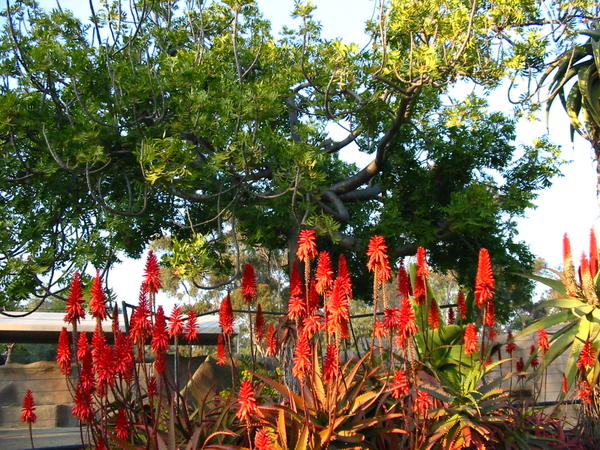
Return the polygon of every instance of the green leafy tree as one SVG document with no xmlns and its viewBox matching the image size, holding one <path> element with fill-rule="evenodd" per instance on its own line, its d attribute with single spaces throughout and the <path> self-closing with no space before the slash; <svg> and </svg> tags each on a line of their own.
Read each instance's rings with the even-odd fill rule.
<svg viewBox="0 0 600 450">
<path fill-rule="evenodd" d="M 492 89 L 508 76 L 540 72 L 551 49 L 545 33 L 569 30 L 595 14 L 593 2 L 553 2 L 549 9 L 561 19 L 552 19 L 536 0 L 500 1 L 391 0 L 383 3 L 377 19 L 366 24 L 372 42 L 362 50 L 352 43 L 322 38 L 310 4 L 296 3 L 293 13 L 296 28 L 286 28 L 278 41 L 272 35 L 269 25 L 252 0 L 197 2 L 149 1 L 93 3 L 87 25 L 60 7 L 47 12 L 34 0 L 9 2 L 0 43 L 0 146 L 0 211 L 0 303 L 65 287 L 65 275 L 88 264 L 106 269 L 122 254 L 137 258 L 150 241 L 166 234 L 182 252 L 191 245 L 199 258 L 195 271 L 219 274 L 221 287 L 239 277 L 239 261 L 231 267 L 219 256 L 230 249 L 224 236 L 241 234 L 247 247 L 288 248 L 293 258 L 298 228 L 314 225 L 335 249 L 359 250 L 352 259 L 356 279 L 363 276 L 365 237 L 389 229 L 396 237 L 397 255 L 405 255 L 417 245 L 430 246 L 435 264 L 469 273 L 478 247 L 488 245 L 502 268 L 532 262 L 526 247 L 513 243 L 514 221 L 557 170 L 554 149 L 543 140 L 517 155 L 511 143 L 515 133 L 509 120 L 486 110 L 485 103 L 475 98 L 450 107 L 448 92 L 458 84 Z M 339 152 L 353 143 L 373 157 L 363 168 L 341 161 Z M 509 280 L 498 284 L 508 301 L 525 300 L 528 287 Z M 346 129 L 346 137 L 335 141 L 330 133 L 335 125 Z"/>
</svg>

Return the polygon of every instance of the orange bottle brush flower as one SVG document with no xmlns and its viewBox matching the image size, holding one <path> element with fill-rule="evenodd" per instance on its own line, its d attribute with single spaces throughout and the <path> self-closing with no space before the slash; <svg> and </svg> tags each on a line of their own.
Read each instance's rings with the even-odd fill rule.
<svg viewBox="0 0 600 450">
<path fill-rule="evenodd" d="M 476 278 L 475 287 L 475 301 L 478 307 L 483 308 L 487 302 L 493 299 L 495 287 L 495 281 L 488 249 L 482 248 L 479 253 L 479 258 Z"/>
<path fill-rule="evenodd" d="M 102 320 L 107 317 L 106 308 L 106 297 L 104 291 L 102 287 L 102 283 L 99 270 L 96 270 L 96 277 L 92 280 L 91 295 L 89 303 L 90 310 L 93 317 Z"/>
<path fill-rule="evenodd" d="M 309 229 L 304 229 L 300 231 L 298 241 L 298 247 L 296 255 L 300 261 L 307 263 L 318 255 L 316 243 L 316 234 L 315 230 Z"/>
</svg>

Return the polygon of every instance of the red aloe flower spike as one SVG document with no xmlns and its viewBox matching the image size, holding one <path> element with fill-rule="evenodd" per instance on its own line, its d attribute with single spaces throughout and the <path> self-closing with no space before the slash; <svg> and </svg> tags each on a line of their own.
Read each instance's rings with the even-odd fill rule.
<svg viewBox="0 0 600 450">
<path fill-rule="evenodd" d="M 176 336 L 180 336 L 183 332 L 184 328 L 183 319 L 180 306 L 176 304 L 173 308 L 169 320 L 170 323 L 169 328 L 169 335 L 172 337 Z"/>
<path fill-rule="evenodd" d="M 349 319 L 349 303 L 348 298 L 345 292 L 344 280 L 338 276 L 334 282 L 334 285 L 329 297 L 326 307 L 327 332 L 331 334 L 343 335 L 341 328 Z"/>
<path fill-rule="evenodd" d="M 244 267 L 242 279 L 242 295 L 244 302 L 249 303 L 255 300 L 257 295 L 255 274 L 254 267 L 251 263 L 247 263 Z"/>
<path fill-rule="evenodd" d="M 595 351 L 593 347 L 592 342 L 587 338 L 579 356 L 577 364 L 577 367 L 583 371 L 588 368 L 594 367 L 597 357 L 596 359 Z"/>
<path fill-rule="evenodd" d="M 328 383 L 336 378 L 338 374 L 340 369 L 339 362 L 339 353 L 338 348 L 336 344 L 328 344 L 326 352 L 324 361 L 323 378 L 324 383 Z"/>
<path fill-rule="evenodd" d="M 78 361 L 83 361 L 83 359 L 85 355 L 88 350 L 88 346 L 89 346 L 87 334 L 86 332 L 81 332 L 78 339 L 76 356 Z"/>
<path fill-rule="evenodd" d="M 571 250 L 570 241 L 566 233 L 565 233 L 563 237 L 563 281 L 567 290 L 567 294 L 576 298 L 578 290 L 575 275 L 575 268 L 574 268 Z"/>
<path fill-rule="evenodd" d="M 322 329 L 322 324 L 319 316 L 315 315 L 311 315 L 305 317 L 302 324 L 302 334 L 306 335 L 308 339 L 311 339 L 318 331 Z"/>
<path fill-rule="evenodd" d="M 75 272 L 70 287 L 69 296 L 66 302 L 66 305 L 64 321 L 74 324 L 79 322 L 79 320 L 85 318 L 85 312 L 83 308 L 83 299 L 82 290 L 79 272 Z"/>
<path fill-rule="evenodd" d="M 292 374 L 301 381 L 303 381 L 305 377 L 312 369 L 311 358 L 311 350 L 308 338 L 303 334 L 299 335 L 293 359 Z"/>
<path fill-rule="evenodd" d="M 593 396 L 592 391 L 590 385 L 587 380 L 583 380 L 585 381 L 580 382 L 578 393 L 578 398 L 584 403 L 591 404 L 593 400 Z"/>
<path fill-rule="evenodd" d="M 233 334 L 234 330 L 233 326 L 234 320 L 231 302 L 230 294 L 228 293 L 223 299 L 220 306 L 219 315 L 219 323 L 221 328 L 224 335 L 229 336 Z"/>
<path fill-rule="evenodd" d="M 92 280 L 91 295 L 89 305 L 92 316 L 97 319 L 102 320 L 106 318 L 106 297 L 102 287 L 102 281 L 100 275 L 100 271 L 96 270 L 96 277 Z"/>
<path fill-rule="evenodd" d="M 485 308 L 485 314 L 484 321 L 487 326 L 492 329 L 495 327 L 496 323 L 495 307 L 493 301 L 489 300 L 488 300 L 487 304 L 487 308 Z"/>
<path fill-rule="evenodd" d="M 92 338 L 92 353 L 94 364 L 95 366 L 101 364 L 101 359 L 103 348 L 107 346 L 106 339 L 100 327 L 97 324 Z"/>
<path fill-rule="evenodd" d="M 319 257 L 315 275 L 316 285 L 316 289 L 317 293 L 321 295 L 325 295 L 331 288 L 333 284 L 333 271 L 331 258 L 329 252 L 325 251 L 319 252 Z"/>
<path fill-rule="evenodd" d="M 302 319 L 302 318 L 306 313 L 306 304 L 303 297 L 297 296 L 293 296 L 289 298 L 288 307 L 288 316 L 290 320 L 298 321 Z"/>
<path fill-rule="evenodd" d="M 379 281 L 384 283 L 391 278 L 391 271 L 387 251 L 387 246 L 385 242 L 385 237 L 377 235 L 371 237 L 368 245 L 367 254 L 369 258 L 367 265 L 368 270 L 372 272 L 377 271 Z"/>
<path fill-rule="evenodd" d="M 542 328 L 538 331 L 537 336 L 537 344 L 543 354 L 545 354 L 549 348 L 549 342 L 547 333 L 545 329 L 543 328 Z"/>
<path fill-rule="evenodd" d="M 592 228 L 590 232 L 590 253 L 589 257 L 590 265 L 590 271 L 592 278 L 595 278 L 598 271 L 598 251 L 595 230 Z"/>
<path fill-rule="evenodd" d="M 298 241 L 298 247 L 296 255 L 299 260 L 303 262 L 308 263 L 317 256 L 316 235 L 315 230 L 309 229 L 300 230 Z"/>
<path fill-rule="evenodd" d="M 162 287 L 160 279 L 160 270 L 158 262 L 156 256 L 152 250 L 150 250 L 147 259 L 145 267 L 144 276 L 144 284 L 146 292 L 150 294 L 156 294 L 161 287 Z"/>
<path fill-rule="evenodd" d="M 416 321 L 416 316 L 411 304 L 409 297 L 404 297 L 401 302 L 401 313 L 403 322 L 402 326 L 402 330 L 404 337 L 408 338 L 414 335 L 418 331 L 418 327 Z"/>
<path fill-rule="evenodd" d="M 478 350 L 477 335 L 477 331 L 475 325 L 470 322 L 466 327 L 464 334 L 464 346 L 465 354 L 470 355 Z"/>
<path fill-rule="evenodd" d="M 219 333 L 218 337 L 217 346 L 217 352 L 216 357 L 217 361 L 217 365 L 226 365 L 227 356 L 224 339 L 224 335 Z"/>
<path fill-rule="evenodd" d="M 457 309 L 461 320 L 466 320 L 468 311 L 464 292 L 461 288 L 458 293 L 457 298 Z"/>
<path fill-rule="evenodd" d="M 37 417 L 35 413 L 35 405 L 32 393 L 32 391 L 28 389 L 25 394 L 22 407 L 21 414 L 21 421 L 25 423 L 32 424 L 36 422 Z"/>
<path fill-rule="evenodd" d="M 91 391 L 83 387 L 82 383 L 79 383 L 76 388 L 75 393 L 74 400 L 73 398 L 74 406 L 72 409 L 72 415 L 77 418 L 84 423 L 90 423 L 94 415 L 93 402 Z"/>
<path fill-rule="evenodd" d="M 385 323 L 381 320 L 377 320 L 374 325 L 372 333 L 372 336 L 375 338 L 381 339 L 389 334 L 389 329 L 387 328 Z"/>
<path fill-rule="evenodd" d="M 427 391 L 421 390 L 417 390 L 416 404 L 416 408 L 419 413 L 423 415 L 426 414 L 433 405 L 433 402 L 430 395 Z"/>
<path fill-rule="evenodd" d="M 455 324 L 455 319 L 454 308 L 450 307 L 449 306 L 448 311 L 447 320 L 449 325 Z"/>
<path fill-rule="evenodd" d="M 401 260 L 398 272 L 398 289 L 400 298 L 408 297 L 412 295 L 412 289 L 409 277 L 404 266 Z"/>
<path fill-rule="evenodd" d="M 91 393 L 94 391 L 94 382 L 95 382 L 93 370 L 93 365 L 92 354 L 89 346 L 81 359 L 81 371 L 79 377 L 79 383 L 81 384 L 82 388 Z"/>
<path fill-rule="evenodd" d="M 508 352 L 511 357 L 513 353 L 516 349 L 516 344 L 514 343 L 514 339 L 512 334 L 513 333 L 509 331 L 507 337 L 506 351 Z"/>
<path fill-rule="evenodd" d="M 157 353 L 154 363 L 154 369 L 156 374 L 158 375 L 162 375 L 165 373 L 166 365 L 166 351 L 164 351 L 158 354 Z"/>
<path fill-rule="evenodd" d="M 66 328 L 62 327 L 59 337 L 56 359 L 61 371 L 62 375 L 69 375 L 71 372 L 71 348 L 68 334 Z"/>
<path fill-rule="evenodd" d="M 186 324 L 185 326 L 184 337 L 189 344 L 190 344 L 196 341 L 198 336 L 198 331 L 197 316 L 195 310 L 191 309 L 188 312 Z"/>
<path fill-rule="evenodd" d="M 265 324 L 264 317 L 261 304 L 259 303 L 257 307 L 256 315 L 255 320 L 255 332 L 257 339 L 259 343 L 263 340 L 265 329 Z"/>
<path fill-rule="evenodd" d="M 156 313 L 151 344 L 151 349 L 154 354 L 157 355 L 166 351 L 169 347 L 169 335 L 167 329 L 166 320 L 162 306 L 159 306 Z"/>
<path fill-rule="evenodd" d="M 96 390 L 100 396 L 104 396 L 107 392 L 106 387 L 114 385 L 116 368 L 115 363 L 115 353 L 112 347 L 105 344 L 99 351 L 98 360 L 95 362 L 94 367 L 96 375 Z"/>
<path fill-rule="evenodd" d="M 304 290 L 302 280 L 297 261 L 294 261 L 292 265 L 292 269 L 290 281 L 290 297 L 299 297 L 304 298 Z"/>
<path fill-rule="evenodd" d="M 309 287 L 308 303 L 309 309 L 308 313 L 311 314 L 321 307 L 321 302 L 318 293 L 316 289 L 316 282 L 313 278 L 310 282 Z"/>
<path fill-rule="evenodd" d="M 423 305 L 425 302 L 427 297 L 427 293 L 426 278 L 418 275 L 415 277 L 414 296 L 415 302 L 419 305 Z"/>
<path fill-rule="evenodd" d="M 435 330 L 440 328 L 440 320 L 439 309 L 436 300 L 432 297 L 430 304 L 428 315 L 428 325 Z"/>
<path fill-rule="evenodd" d="M 352 282 L 348 268 L 346 259 L 344 255 L 340 254 L 338 261 L 338 274 L 337 278 L 340 279 L 341 286 L 348 299 L 353 299 L 352 290 Z"/>
<path fill-rule="evenodd" d="M 402 312 L 400 307 L 392 307 L 384 310 L 384 316 L 383 323 L 385 327 L 390 330 L 392 329 L 397 331 L 401 331 L 404 323 Z"/>
<path fill-rule="evenodd" d="M 113 308 L 112 319 L 112 331 L 115 335 L 117 331 L 120 330 L 119 321 L 119 311 L 118 306 L 115 301 L 115 303 Z"/>
<path fill-rule="evenodd" d="M 252 418 L 263 417 L 257 406 L 254 389 L 250 381 L 244 380 L 241 384 L 238 398 L 239 408 L 236 414 L 237 418 L 241 421 L 250 422 Z"/>
<path fill-rule="evenodd" d="M 155 376 L 150 376 L 148 380 L 147 387 L 147 393 L 148 397 L 153 398 L 157 395 L 157 380 Z"/>
<path fill-rule="evenodd" d="M 278 342 L 276 330 L 273 324 L 269 322 L 267 330 L 267 336 L 266 340 L 267 352 L 269 356 L 273 357 L 277 354 L 278 350 Z"/>
<path fill-rule="evenodd" d="M 425 278 L 429 276 L 430 274 L 427 263 L 426 258 L 426 251 L 424 247 L 417 247 L 417 269 L 416 273 L 417 277 L 421 277 Z"/>
<path fill-rule="evenodd" d="M 585 296 L 591 304 L 598 304 L 598 297 L 596 292 L 596 288 L 590 271 L 590 264 L 585 254 L 582 254 L 581 261 L 580 269 L 580 273 L 581 287 Z"/>
<path fill-rule="evenodd" d="M 408 394 L 410 390 L 410 386 L 408 378 L 404 370 L 396 370 L 394 373 L 394 377 L 391 389 L 391 394 L 393 398 L 398 399 Z"/>
<path fill-rule="evenodd" d="M 562 377 L 561 391 L 564 393 L 567 393 L 569 389 L 568 382 L 566 375 L 563 372 Z"/>
<path fill-rule="evenodd" d="M 276 448 L 273 443 L 273 439 L 271 433 L 265 428 L 260 428 L 256 433 L 254 439 L 254 446 L 255 450 L 275 450 Z"/>
<path fill-rule="evenodd" d="M 489 301 L 493 299 L 495 287 L 495 282 L 490 258 L 488 250 L 484 248 L 482 248 L 479 253 L 479 258 L 476 278 L 475 287 L 475 301 L 478 307 L 482 308 Z"/>
<path fill-rule="evenodd" d="M 520 373 L 524 372 L 524 362 L 522 357 L 520 357 L 516 364 L 516 370 L 519 374 Z"/>
<path fill-rule="evenodd" d="M 133 339 L 134 343 L 140 345 L 145 343 L 146 339 L 150 336 L 152 328 L 152 324 L 149 317 L 150 315 L 150 309 L 148 296 L 144 284 L 140 289 L 138 304 L 132 315 L 131 322 L 131 329 L 130 333 Z"/>
<path fill-rule="evenodd" d="M 115 356 L 115 372 L 121 376 L 124 380 L 129 381 L 133 375 L 134 361 L 133 348 L 130 337 L 119 330 L 115 335 L 115 348 L 114 352 Z"/>
<path fill-rule="evenodd" d="M 129 421 L 128 421 L 125 408 L 119 408 L 115 422 L 115 429 L 117 438 L 123 440 L 127 440 L 129 437 Z"/>
<path fill-rule="evenodd" d="M 539 359 L 538 361 L 537 355 L 536 355 L 531 359 L 531 363 L 530 363 L 534 370 L 536 369 L 539 364 Z M 532 355 L 536 354 L 536 345 L 531 345 L 530 348 L 530 355 Z"/>
</svg>

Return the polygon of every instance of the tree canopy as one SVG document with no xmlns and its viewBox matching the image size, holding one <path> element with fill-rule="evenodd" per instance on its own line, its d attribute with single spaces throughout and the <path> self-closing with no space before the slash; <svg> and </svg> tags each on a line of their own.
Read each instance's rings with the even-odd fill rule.
<svg viewBox="0 0 600 450">
<path fill-rule="evenodd" d="M 122 254 L 137 258 L 150 241 L 166 234 L 174 244 L 169 262 L 186 269 L 185 275 L 201 286 L 205 272 L 222 274 L 223 285 L 239 276 L 240 262 L 221 256 L 239 244 L 292 251 L 299 227 L 316 227 L 326 247 L 353 251 L 356 277 L 361 276 L 367 237 L 374 233 L 388 235 L 396 257 L 409 255 L 420 245 L 430 248 L 433 264 L 443 270 L 453 269 L 465 280 L 473 274 L 478 248 L 488 246 L 498 270 L 528 267 L 534 260 L 524 244 L 515 242 L 515 217 L 523 215 L 537 194 L 558 171 L 558 150 L 542 138 L 525 148 L 515 145 L 515 119 L 489 110 L 484 97 L 505 80 L 535 79 L 560 50 L 577 36 L 575 32 L 599 16 L 594 2 L 551 1 L 403 0 L 383 1 L 377 17 L 364 25 L 371 39 L 367 46 L 323 38 L 310 3 L 297 2 L 289 25 L 278 39 L 252 0 L 91 2 L 90 19 L 86 24 L 65 9 L 43 10 L 35 0 L 10 1 L 0 39 L 0 146 L 0 305 L 32 294 L 43 297 L 65 288 L 64 276 L 88 263 L 107 270 Z M 509 308 L 528 301 L 528 284 L 503 274 L 498 286 Z M 340 159 L 341 150 L 353 145 L 373 158 L 362 168 Z M 345 129 L 345 137 L 334 140 L 334 129 Z M 457 87 L 474 93 L 454 96 Z"/>
</svg>

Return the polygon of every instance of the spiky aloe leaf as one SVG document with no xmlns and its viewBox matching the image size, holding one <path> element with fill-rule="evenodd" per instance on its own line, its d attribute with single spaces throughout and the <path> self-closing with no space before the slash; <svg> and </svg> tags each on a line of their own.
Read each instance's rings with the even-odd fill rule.
<svg viewBox="0 0 600 450">
<path fill-rule="evenodd" d="M 512 274 L 516 275 L 536 281 L 537 281 L 564 295 L 567 295 L 566 289 L 561 280 L 557 279 L 549 278 L 531 274 L 527 274 L 523 273 L 513 272 Z"/>
<path fill-rule="evenodd" d="M 560 323 L 570 321 L 576 318 L 571 309 L 567 310 L 564 310 L 552 315 L 546 317 L 530 325 L 523 330 L 514 337 L 516 338 L 523 337 L 533 333 L 537 331 L 542 328 L 546 329 Z"/>
</svg>

